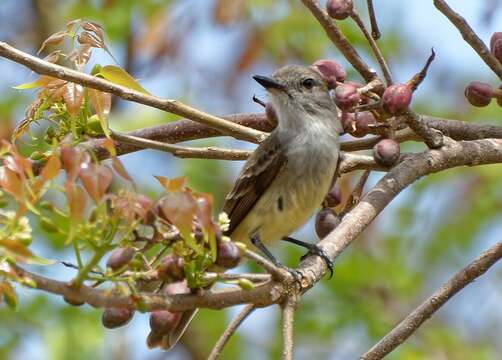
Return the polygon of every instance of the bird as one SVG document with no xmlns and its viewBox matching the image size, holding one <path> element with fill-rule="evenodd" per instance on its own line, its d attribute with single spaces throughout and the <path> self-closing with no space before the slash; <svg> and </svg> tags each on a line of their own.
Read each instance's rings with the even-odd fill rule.
<svg viewBox="0 0 502 360">
<path fill-rule="evenodd" d="M 231 240 L 252 244 L 260 250 L 276 265 L 283 266 L 265 246 L 276 240 L 284 240 L 308 248 L 309 252 L 322 256 L 331 271 L 333 265 L 324 252 L 314 244 L 304 242 L 288 237 L 291 233 L 306 223 L 320 205 L 333 184 L 339 159 L 340 147 L 339 137 L 342 130 L 337 108 L 332 98 L 326 81 L 321 74 L 312 67 L 299 65 L 287 65 L 275 71 L 271 77 L 256 75 L 252 77 L 267 91 L 271 105 L 275 111 L 278 122 L 277 126 L 249 157 L 243 167 L 225 201 L 223 211 L 228 215 L 230 222 L 226 234 Z M 174 346 L 181 336 L 196 313 L 197 309 L 183 312 L 180 322 L 169 337 L 169 347 Z"/>
</svg>

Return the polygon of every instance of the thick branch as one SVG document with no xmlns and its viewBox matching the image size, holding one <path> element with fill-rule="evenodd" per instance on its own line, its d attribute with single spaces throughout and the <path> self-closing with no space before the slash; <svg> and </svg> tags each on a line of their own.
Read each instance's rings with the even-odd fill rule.
<svg viewBox="0 0 502 360">
<path fill-rule="evenodd" d="M 463 38 L 478 54 L 481 58 L 492 70 L 502 81 L 502 65 L 498 61 L 491 53 L 487 46 L 484 43 L 477 35 L 464 18 L 457 13 L 443 0 L 434 0 L 435 7 L 447 17 L 459 31 Z"/>
<path fill-rule="evenodd" d="M 430 150 L 420 153 L 407 156 L 384 176 L 342 220 L 339 226 L 318 243 L 319 247 L 325 251 L 332 260 L 336 259 L 395 197 L 405 188 L 421 177 L 447 169 L 465 165 L 470 166 L 502 162 L 502 140 L 494 139 L 489 139 L 464 142 L 457 142 L 445 137 L 445 146 L 437 150 Z M 304 288 L 310 287 L 324 275 L 327 271 L 325 262 L 317 256 L 309 256 L 300 264 L 299 269 L 304 275 L 302 280 Z"/>
<path fill-rule="evenodd" d="M 235 305 L 252 303 L 258 306 L 265 306 L 280 302 L 284 295 L 283 290 L 277 283 L 271 282 L 256 286 L 253 290 L 243 290 L 239 288 L 231 288 L 220 290 L 205 291 L 197 294 L 168 296 L 149 293 L 141 293 L 139 299 L 127 294 L 118 293 L 108 289 L 99 289 L 83 285 L 76 288 L 69 283 L 47 278 L 27 271 L 16 266 L 16 271 L 19 276 L 31 279 L 36 285 L 37 289 L 90 304 L 95 307 L 112 307 L 136 309 L 141 306 L 142 311 L 167 310 L 178 312 L 198 308 L 220 309 Z"/>
<path fill-rule="evenodd" d="M 405 188 L 420 177 L 447 169 L 465 165 L 470 166 L 502 162 L 502 140 L 492 139 L 458 142 L 445 137 L 445 146 L 437 150 L 430 150 L 407 156 L 376 184 L 351 211 L 344 216 L 339 226 L 317 244 L 334 261 L 393 199 Z M 248 291 L 234 288 L 222 290 L 212 290 L 193 295 L 162 296 L 145 292 L 135 298 L 129 295 L 115 293 L 110 290 L 104 290 L 83 286 L 76 288 L 67 283 L 50 279 L 18 269 L 19 275 L 31 278 L 39 289 L 90 304 L 97 307 L 120 307 L 137 308 L 140 302 L 146 311 L 161 309 L 176 311 L 182 311 L 197 308 L 219 309 L 239 304 L 253 304 L 259 307 L 280 303 L 291 296 L 291 285 L 294 280 L 289 272 L 273 267 L 262 259 L 262 265 L 275 273 L 275 280 L 259 285 L 255 289 Z M 302 274 L 301 281 L 302 291 L 308 291 L 327 271 L 325 262 L 317 256 L 311 255 L 301 262 L 298 269 Z"/>
<path fill-rule="evenodd" d="M 56 78 L 80 84 L 84 86 L 113 94 L 126 100 L 139 103 L 168 112 L 208 125 L 236 138 L 257 143 L 263 140 L 266 135 L 260 132 L 203 112 L 188 106 L 176 100 L 164 99 L 127 88 L 97 77 L 77 71 L 55 64 L 50 63 L 21 51 L 11 46 L 4 42 L 0 42 L 0 56 L 4 57 L 27 67 L 39 74 L 52 76 Z"/>
<path fill-rule="evenodd" d="M 367 352 L 360 357 L 364 360 L 375 360 L 383 358 L 412 335 L 418 328 L 449 300 L 461 290 L 477 278 L 483 274 L 502 257 L 502 241 L 491 247 L 480 255 L 474 261 L 458 272 L 427 299 Z"/>
</svg>

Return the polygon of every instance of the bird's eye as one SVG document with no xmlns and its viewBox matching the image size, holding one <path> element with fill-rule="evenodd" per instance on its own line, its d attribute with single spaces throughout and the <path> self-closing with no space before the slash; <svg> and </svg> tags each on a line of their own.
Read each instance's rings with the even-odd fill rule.
<svg viewBox="0 0 502 360">
<path fill-rule="evenodd" d="M 315 85 L 315 83 L 314 79 L 310 78 L 306 78 L 308 79 L 303 80 L 302 84 L 305 88 L 310 89 Z"/>
</svg>

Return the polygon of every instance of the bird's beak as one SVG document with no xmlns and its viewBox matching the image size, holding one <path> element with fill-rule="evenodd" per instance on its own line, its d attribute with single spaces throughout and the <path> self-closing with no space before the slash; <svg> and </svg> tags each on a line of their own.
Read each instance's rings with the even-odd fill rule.
<svg viewBox="0 0 502 360">
<path fill-rule="evenodd" d="M 266 89 L 271 89 L 284 90 L 284 86 L 275 80 L 269 77 L 257 75 L 254 75 L 253 78 L 255 80 Z"/>
</svg>

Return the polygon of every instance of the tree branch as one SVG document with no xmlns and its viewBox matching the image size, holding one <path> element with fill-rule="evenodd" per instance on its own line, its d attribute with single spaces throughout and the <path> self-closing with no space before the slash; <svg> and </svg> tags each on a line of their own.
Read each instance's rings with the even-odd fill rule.
<svg viewBox="0 0 502 360">
<path fill-rule="evenodd" d="M 296 308 L 296 301 L 292 298 L 288 298 L 288 299 L 282 308 L 282 313 L 283 317 L 282 321 L 283 339 L 283 347 L 282 360 L 293 360 L 294 336 L 294 315 Z"/>
<path fill-rule="evenodd" d="M 192 108 L 176 100 L 164 99 L 130 89 L 100 78 L 55 64 L 50 63 L 21 51 L 11 46 L 4 42 L 0 42 L 0 56 L 4 57 L 27 67 L 39 74 L 51 76 L 60 79 L 80 84 L 84 86 L 112 94 L 127 100 L 139 103 L 168 112 L 172 113 L 215 128 L 226 134 L 230 135 L 236 138 L 257 143 L 260 142 L 267 136 L 263 133 L 203 112 L 199 110 Z"/>
<path fill-rule="evenodd" d="M 334 20 L 330 18 L 326 11 L 322 8 L 317 0 L 302 0 L 303 4 L 308 8 L 323 28 L 330 39 L 339 50 L 351 64 L 361 75 L 368 83 L 378 77 L 375 71 L 373 70 L 364 62 L 355 49 L 341 31 Z"/>
<path fill-rule="evenodd" d="M 94 307 L 106 308 L 110 307 L 136 309 L 141 307 L 142 311 L 167 310 L 178 312 L 199 308 L 220 309 L 236 305 L 252 303 L 258 306 L 265 306 L 277 303 L 285 296 L 285 292 L 281 286 L 274 282 L 257 285 L 253 290 L 243 290 L 236 287 L 219 290 L 202 291 L 197 294 L 161 295 L 150 293 L 140 293 L 139 297 L 115 292 L 111 289 L 100 289 L 82 285 L 77 288 L 66 282 L 51 279 L 35 274 L 16 266 L 15 270 L 19 277 L 27 277 L 36 284 L 36 289 L 51 293 L 90 304 Z"/>
<path fill-rule="evenodd" d="M 405 120 L 408 126 L 420 137 L 421 137 L 429 148 L 433 149 L 441 147 L 443 144 L 443 136 L 441 132 L 436 129 L 427 126 L 425 122 L 423 121 L 421 116 L 418 115 L 412 111 L 408 111 L 405 116 Z"/>
<path fill-rule="evenodd" d="M 484 43 L 477 35 L 464 18 L 457 13 L 443 0 L 433 0 L 435 7 L 447 17 L 458 30 L 464 39 L 477 53 L 480 57 L 491 69 L 502 81 L 502 65 L 498 61 L 491 53 L 487 46 Z"/>
<path fill-rule="evenodd" d="M 412 335 L 418 328 L 449 300 L 461 290 L 477 278 L 483 274 L 502 257 L 502 242 L 499 242 L 478 256 L 474 261 L 458 272 L 404 319 L 367 352 L 361 356 L 361 360 L 375 360 L 383 358 Z"/>
<path fill-rule="evenodd" d="M 363 33 L 371 48 L 383 73 L 384 77 L 386 81 L 386 85 L 389 86 L 393 83 L 391 72 L 385 59 L 381 52 L 375 39 L 369 33 L 364 23 L 358 13 L 354 9 L 351 14 L 351 16 L 354 21 Z M 369 3 L 368 5 L 369 9 L 370 7 Z"/>
<path fill-rule="evenodd" d="M 471 166 L 502 162 L 502 140 L 496 139 L 489 139 L 457 142 L 445 137 L 445 145 L 441 148 L 407 156 L 397 165 L 390 170 L 362 199 L 342 220 L 340 224 L 329 234 L 317 244 L 330 258 L 333 262 L 396 196 L 405 188 L 421 177 L 444 170 L 464 165 Z M 303 275 L 302 282 L 304 292 L 324 275 L 327 270 L 325 262 L 317 256 L 310 256 L 301 262 L 298 268 Z"/>
<path fill-rule="evenodd" d="M 227 160 L 244 160 L 248 158 L 252 151 L 229 149 L 225 149 L 213 147 L 203 147 L 199 148 L 195 147 L 187 147 L 170 144 L 134 136 L 111 131 L 111 138 L 117 141 L 140 147 L 154 149 L 166 152 L 168 152 L 177 157 L 184 158 L 218 159 Z"/>
<path fill-rule="evenodd" d="M 237 329 L 242 323 L 256 308 L 253 304 L 248 304 L 242 310 L 232 321 L 228 326 L 224 332 L 215 345 L 207 359 L 210 360 L 217 360 L 219 357 L 224 347 L 227 343 L 231 337 L 236 331 Z"/>
</svg>

